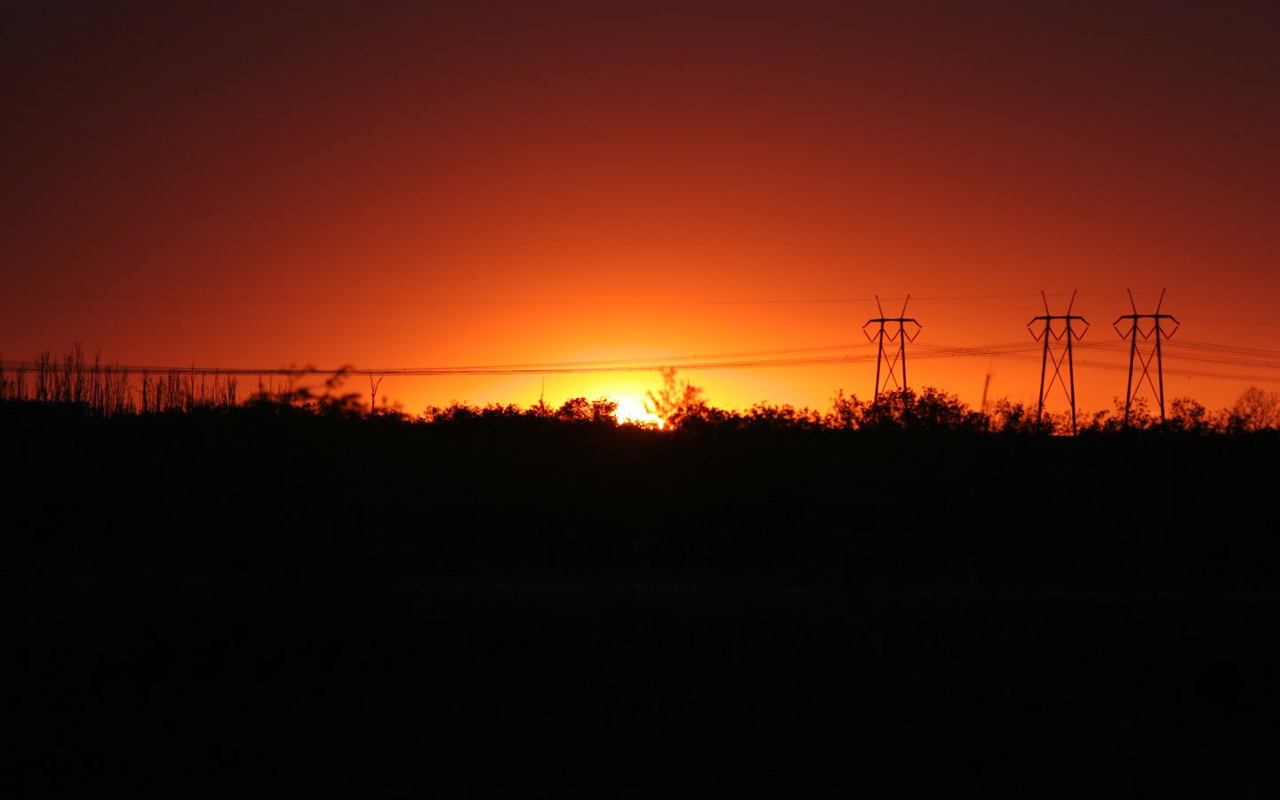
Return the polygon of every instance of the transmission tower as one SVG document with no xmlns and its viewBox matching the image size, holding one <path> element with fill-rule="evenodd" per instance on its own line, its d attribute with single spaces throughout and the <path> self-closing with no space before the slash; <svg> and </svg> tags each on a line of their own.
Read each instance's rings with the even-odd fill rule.
<svg viewBox="0 0 1280 800">
<path fill-rule="evenodd" d="M 1039 331 L 1032 330 L 1033 337 L 1038 341 L 1044 341 L 1037 420 L 1042 420 L 1046 397 L 1051 393 L 1055 384 L 1062 387 L 1067 397 L 1071 413 L 1071 430 L 1074 435 L 1077 430 L 1077 413 L 1073 361 L 1073 341 L 1081 340 L 1090 323 L 1081 316 L 1071 314 L 1076 294 L 1074 290 L 1066 315 L 1051 315 L 1046 298 L 1043 291 L 1041 291 L 1046 314 L 1033 318 L 1028 324 L 1029 329 L 1037 322 L 1044 322 L 1043 328 Z M 1077 319 L 1085 325 L 1084 330 L 1073 329 L 1072 324 Z M 1062 367 L 1065 360 L 1067 371 L 1067 377 L 1065 383 L 1062 374 Z M 1053 373 L 1046 386 L 1046 376 L 1051 365 Z M 1062 322 L 1061 327 L 1055 327 L 1054 321 Z M 1055 349 L 1055 343 L 1061 343 Z"/>
<path fill-rule="evenodd" d="M 904 393 L 908 392 L 905 343 L 914 341 L 922 326 L 914 319 L 903 316 L 911 295 L 906 296 L 899 318 L 886 318 L 877 294 L 876 301 L 881 316 L 867 321 L 862 328 L 869 341 L 875 341 L 878 346 L 875 393 L 876 400 L 892 383 L 895 389 Z M 868 330 L 873 324 L 878 326 L 873 334 Z M 896 341 L 896 353 L 893 345 Z M 882 382 L 882 365 L 884 368 Z M 909 330 L 908 325 L 914 326 Z"/>
<path fill-rule="evenodd" d="M 1163 339 L 1171 338 L 1180 324 L 1173 316 L 1159 313 L 1165 292 L 1162 288 L 1155 314 L 1138 314 L 1131 291 L 1128 291 L 1133 314 L 1120 316 L 1112 325 L 1122 338 L 1129 338 L 1131 343 L 1129 365 L 1128 385 L 1125 404 L 1125 425 L 1129 423 L 1132 403 L 1144 380 L 1154 393 L 1158 403 L 1161 422 L 1165 422 L 1165 406 L 1161 343 Z M 1119 326 L 1120 320 L 1130 320 L 1129 331 L 1122 331 Z M 1173 330 L 1165 330 L 1161 323 L 1165 319 L 1173 321 Z M 1151 367 L 1153 360 L 1155 364 L 1156 382 L 1152 382 Z M 1135 362 L 1140 368 L 1140 373 L 1135 387 Z M 1150 343 L 1143 348 L 1138 347 L 1140 339 Z M 1144 327 L 1143 321 L 1149 321 L 1149 326 Z"/>
</svg>

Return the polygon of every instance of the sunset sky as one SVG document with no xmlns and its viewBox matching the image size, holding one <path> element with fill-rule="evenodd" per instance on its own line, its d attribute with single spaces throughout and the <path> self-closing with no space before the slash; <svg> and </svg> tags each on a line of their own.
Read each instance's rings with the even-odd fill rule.
<svg viewBox="0 0 1280 800">
<path fill-rule="evenodd" d="M 82 345 L 119 364 L 258 368 L 295 366 L 383 368 L 598 363 L 615 367 L 828 357 L 825 363 L 682 372 L 728 409 L 763 401 L 827 408 L 834 391 L 870 396 L 876 362 L 862 323 L 903 308 L 924 326 L 908 355 L 910 385 L 942 387 L 977 405 L 989 375 L 991 396 L 1035 402 L 1041 365 L 1026 322 L 1044 312 L 1040 291 L 1059 315 L 1077 289 L 1074 311 L 1092 324 L 1076 357 L 1081 408 L 1106 409 L 1125 386 L 1125 350 L 1111 322 L 1130 311 L 1127 289 L 1145 314 L 1158 302 L 1182 324 L 1166 349 L 1166 393 L 1225 407 L 1249 384 L 1280 390 L 1280 5 L 1257 2 L 483 2 L 20 2 L 7 4 L 0 27 L 4 112 L 0 117 L 0 354 L 8 361 Z M 539 365 L 517 374 L 388 378 L 381 389 L 414 414 L 430 403 L 559 402 L 570 396 L 637 398 L 661 382 L 656 371 L 538 373 Z M 1017 343 L 1022 359 L 988 349 Z"/>
</svg>

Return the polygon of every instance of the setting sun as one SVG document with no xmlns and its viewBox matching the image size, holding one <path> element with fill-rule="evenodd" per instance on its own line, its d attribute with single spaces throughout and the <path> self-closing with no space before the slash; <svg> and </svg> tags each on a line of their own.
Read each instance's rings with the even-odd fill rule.
<svg viewBox="0 0 1280 800">
<path fill-rule="evenodd" d="M 619 423 L 628 423 L 640 425 L 654 425 L 660 428 L 663 427 L 663 421 L 656 415 L 646 410 L 643 402 L 634 397 L 628 396 L 612 398 L 618 403 L 616 417 Z"/>
</svg>

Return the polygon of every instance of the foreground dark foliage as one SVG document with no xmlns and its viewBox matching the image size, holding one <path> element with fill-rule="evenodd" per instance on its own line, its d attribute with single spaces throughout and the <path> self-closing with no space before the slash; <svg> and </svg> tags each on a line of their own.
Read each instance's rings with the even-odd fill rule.
<svg viewBox="0 0 1280 800">
<path fill-rule="evenodd" d="M 1274 542 L 1257 516 L 1267 510 L 1280 450 L 1275 431 L 1233 436 L 1172 435 L 1167 431 L 1127 430 L 1072 438 L 988 433 L 965 426 L 919 428 L 888 424 L 843 430 L 788 424 L 687 424 L 671 434 L 583 419 L 496 415 L 426 424 L 390 417 L 353 420 L 264 404 L 226 411 L 84 419 L 55 412 L 5 414 L 5 485 L 11 499 L 4 547 L 15 556 L 234 578 L 305 568 L 412 575 L 632 577 L 645 580 L 698 576 L 839 579 L 898 570 L 937 571 L 960 581 L 1060 575 L 1071 582 L 1189 581 L 1233 586 L 1271 580 Z"/>
<path fill-rule="evenodd" d="M 567 415 L 489 414 L 422 424 L 389 416 L 361 419 L 265 403 L 231 410 L 105 418 L 6 411 L 4 564 L 9 606 L 17 609 L 6 708 L 23 741 L 10 772 L 25 797 L 118 787 L 135 796 L 256 790 L 293 796 L 341 793 L 368 796 L 633 796 L 784 792 L 806 796 L 1132 796 L 1184 791 L 1227 798 L 1267 795 L 1278 786 L 1264 753 L 1279 701 L 1265 654 L 1279 613 L 1271 499 L 1280 447 L 1272 432 L 1227 436 L 1132 430 L 1073 437 L 988 432 L 970 425 L 836 427 L 701 420 L 667 433 L 615 425 L 582 407 Z"/>
</svg>

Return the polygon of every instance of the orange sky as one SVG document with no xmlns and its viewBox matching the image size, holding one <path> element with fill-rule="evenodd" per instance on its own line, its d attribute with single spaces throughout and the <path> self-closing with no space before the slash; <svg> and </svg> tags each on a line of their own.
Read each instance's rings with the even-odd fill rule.
<svg viewBox="0 0 1280 800">
<path fill-rule="evenodd" d="M 1166 361 L 1167 393 L 1223 407 L 1251 383 L 1280 389 L 1275 352 L 1245 358 L 1239 347 L 1279 351 L 1280 201 L 1280 14 L 1268 3 L 539 3 L 429 4 L 417 3 L 59 3 L 9 11 L 0 32 L 4 74 L 0 150 L 4 179 L 0 265 L 0 355 L 15 360 L 80 343 L 126 365 L 418 367 L 656 359 L 858 345 L 797 355 L 867 355 L 862 322 L 902 308 L 925 325 L 917 344 L 951 348 L 1025 342 L 1044 289 L 1057 315 L 1078 288 L 1075 310 L 1093 324 L 1085 343 L 1118 343 L 1110 322 L 1129 311 L 1127 288 L 1147 314 L 1167 287 L 1163 310 L 1182 322 L 1167 354 L 1198 355 L 1184 341 L 1230 345 L 1222 363 Z M 569 396 L 637 395 L 661 382 L 654 372 L 387 379 L 381 389 L 415 413 L 428 403 L 560 401 Z M 834 391 L 871 395 L 875 362 L 687 372 L 723 408 L 766 401 L 825 407 Z M 1035 402 L 1038 359 L 921 357 L 908 350 L 910 384 L 940 386 L 976 405 L 989 373 L 992 395 Z M 1102 409 L 1125 390 L 1124 371 L 1078 365 L 1080 407 Z M 1124 353 L 1080 352 L 1080 359 L 1124 364 Z M 1190 370 L 1233 374 L 1229 379 L 1185 375 Z"/>
</svg>

